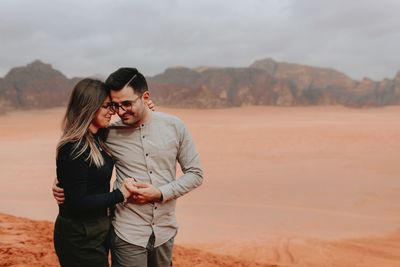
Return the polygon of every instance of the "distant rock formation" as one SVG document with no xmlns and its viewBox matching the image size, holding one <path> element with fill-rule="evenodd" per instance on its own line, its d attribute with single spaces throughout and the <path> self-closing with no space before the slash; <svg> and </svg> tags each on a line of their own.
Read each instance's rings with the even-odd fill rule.
<svg viewBox="0 0 400 267">
<path fill-rule="evenodd" d="M 381 82 L 375 82 L 366 78 L 361 82 L 353 80 L 346 75 L 333 69 L 312 67 L 303 65 L 277 62 L 270 58 L 256 61 L 247 68 L 208 68 L 190 69 L 181 67 L 168 69 L 163 73 L 150 78 L 150 84 L 155 101 L 161 105 L 178 107 L 209 108 L 230 107 L 234 106 L 253 105 L 294 106 L 303 105 L 342 105 L 356 107 L 393 105 L 400 104 L 400 73 L 392 80 L 386 79 Z"/>
<path fill-rule="evenodd" d="M 77 79 L 69 79 L 63 75 L 60 71 L 53 69 L 50 64 L 46 64 L 38 60 L 37 60 L 25 66 L 13 68 L 8 73 L 3 79 L 0 79 L 0 106 L 4 110 L 17 107 L 18 108 L 45 108 L 65 105 L 72 88 L 77 81 Z"/>
<path fill-rule="evenodd" d="M 267 74 L 264 70 L 252 68 L 213 68 L 205 69 L 200 72 L 186 68 L 167 69 L 164 73 L 155 76 L 149 79 L 151 92 L 154 97 L 155 101 L 161 105 L 165 105 L 181 107 L 211 108 L 220 107 L 228 107 L 246 105 L 268 104 L 269 96 L 264 89 L 271 86 L 273 81 L 271 76 Z"/>
<path fill-rule="evenodd" d="M 256 61 L 248 67 L 238 68 L 223 68 L 205 67 L 192 69 L 183 67 L 168 68 L 162 73 L 148 78 L 151 94 L 157 105 L 191 108 L 214 108 L 235 107 L 247 105 L 297 106 L 318 105 L 342 105 L 356 107 L 395 105 L 400 104 L 400 72 L 392 79 L 385 79 L 381 81 L 373 81 L 367 78 L 360 81 L 353 80 L 345 74 L 329 68 L 321 68 L 275 61 L 270 58 Z M 24 67 L 13 68 L 0 82 L 0 114 L 9 108 L 44 108 L 65 105 L 71 90 L 78 78 L 69 79 L 50 65 L 37 60 Z"/>
</svg>

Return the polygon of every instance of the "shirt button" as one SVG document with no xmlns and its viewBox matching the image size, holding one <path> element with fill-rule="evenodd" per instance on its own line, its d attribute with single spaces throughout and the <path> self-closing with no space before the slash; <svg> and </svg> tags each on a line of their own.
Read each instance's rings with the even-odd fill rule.
<svg viewBox="0 0 400 267">
<path fill-rule="evenodd" d="M 152 224 L 153 225 L 155 225 L 154 221 Z"/>
<path fill-rule="evenodd" d="M 148 153 L 145 154 L 147 158 L 148 154 Z"/>
<path fill-rule="evenodd" d="M 145 136 L 141 137 L 144 138 L 145 138 Z"/>
<path fill-rule="evenodd" d="M 154 209 L 157 209 L 157 206 L 155 206 Z"/>
<path fill-rule="evenodd" d="M 151 174 L 152 174 L 152 171 L 148 172 Z"/>
<path fill-rule="evenodd" d="M 143 127 L 144 127 L 144 124 L 140 125 Z"/>
</svg>

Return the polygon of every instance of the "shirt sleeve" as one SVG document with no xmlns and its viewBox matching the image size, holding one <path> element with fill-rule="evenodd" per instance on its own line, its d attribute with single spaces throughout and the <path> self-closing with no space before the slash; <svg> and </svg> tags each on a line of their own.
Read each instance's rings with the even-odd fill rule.
<svg viewBox="0 0 400 267">
<path fill-rule="evenodd" d="M 203 171 L 201 167 L 199 155 L 197 151 L 191 135 L 184 124 L 181 122 L 178 132 L 179 134 L 179 146 L 178 150 L 177 159 L 180 165 L 183 175 L 176 180 L 164 185 L 159 187 L 162 194 L 162 202 L 177 198 L 186 194 L 202 184 L 203 180 Z"/>
<path fill-rule="evenodd" d="M 88 185 L 89 165 L 85 160 L 83 155 L 80 156 L 74 159 L 71 157 L 72 145 L 68 144 L 60 150 L 57 161 L 57 175 L 62 187 L 64 188 L 66 203 L 71 209 L 77 212 L 81 212 L 101 207 L 110 207 L 120 202 L 124 202 L 124 197 L 122 193 L 119 189 L 116 189 L 111 192 L 96 194 L 89 194 L 87 189 Z"/>
</svg>

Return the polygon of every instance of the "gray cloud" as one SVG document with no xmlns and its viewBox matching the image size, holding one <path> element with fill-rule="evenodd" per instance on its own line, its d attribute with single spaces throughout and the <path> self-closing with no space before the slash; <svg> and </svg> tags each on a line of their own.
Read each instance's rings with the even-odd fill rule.
<svg viewBox="0 0 400 267">
<path fill-rule="evenodd" d="M 178 65 L 193 67 L 203 65 L 226 66 L 248 66 L 253 60 L 269 57 L 282 61 L 334 68 L 358 79 L 365 76 L 375 79 L 393 76 L 400 68 L 400 63 L 396 56 L 400 41 L 400 2 L 396 0 L 370 0 L 337 1 L 319 0 L 213 0 L 194 1 L 182 0 L 127 1 L 121 0 L 57 1 L 1 0 L 0 5 L 0 76 L 4 76 L 11 67 L 23 65 L 37 58 L 50 63 L 70 77 L 100 73 L 107 74 L 121 66 L 136 66 L 148 75 L 159 73 L 169 66 Z"/>
</svg>

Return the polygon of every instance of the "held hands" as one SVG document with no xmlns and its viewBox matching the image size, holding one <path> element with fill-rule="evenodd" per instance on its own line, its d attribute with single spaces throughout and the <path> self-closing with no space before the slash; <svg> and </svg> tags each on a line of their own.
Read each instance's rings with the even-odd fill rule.
<svg viewBox="0 0 400 267">
<path fill-rule="evenodd" d="M 138 204 L 143 204 L 157 202 L 161 201 L 161 191 L 152 185 L 148 183 L 135 182 L 132 178 L 131 181 L 130 179 L 131 184 L 124 184 L 125 188 L 129 191 L 130 191 L 131 195 L 128 200 L 133 203 Z"/>
<path fill-rule="evenodd" d="M 125 178 L 123 184 L 121 187 L 121 191 L 125 199 L 126 199 L 133 203 L 138 204 L 143 204 L 157 202 L 161 201 L 161 191 L 152 185 L 147 183 L 136 182 L 134 178 Z M 52 189 L 53 196 L 57 203 L 58 204 L 62 204 L 65 202 L 65 198 L 64 189 L 58 186 L 58 181 L 56 177 L 53 182 Z"/>
</svg>

